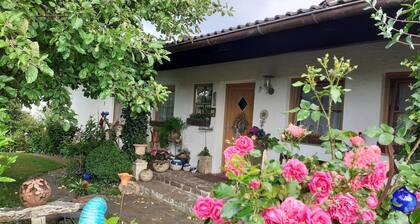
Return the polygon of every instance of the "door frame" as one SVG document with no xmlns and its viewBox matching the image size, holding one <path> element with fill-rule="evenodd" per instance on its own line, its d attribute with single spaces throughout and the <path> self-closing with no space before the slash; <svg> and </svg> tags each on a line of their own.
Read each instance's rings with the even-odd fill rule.
<svg viewBox="0 0 420 224">
<path fill-rule="evenodd" d="M 223 136 L 222 140 L 223 140 L 222 144 L 221 157 L 221 169 L 223 172 L 224 168 L 225 159 L 224 157 L 224 153 L 225 147 L 224 149 L 226 138 L 226 127 L 227 123 L 228 105 L 228 100 L 229 96 L 228 92 L 230 87 L 236 86 L 250 86 L 251 89 L 254 96 L 253 100 L 252 109 L 252 110 L 254 114 L 255 96 L 255 87 L 256 83 L 253 81 L 245 81 L 247 82 L 229 83 L 226 84 L 225 93 L 224 111 L 223 126 Z M 250 124 L 253 125 L 253 115 L 252 113 Z"/>
</svg>

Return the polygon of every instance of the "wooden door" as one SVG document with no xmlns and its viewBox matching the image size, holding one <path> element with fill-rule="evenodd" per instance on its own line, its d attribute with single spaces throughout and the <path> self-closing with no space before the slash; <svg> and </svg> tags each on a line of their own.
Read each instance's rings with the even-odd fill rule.
<svg viewBox="0 0 420 224">
<path fill-rule="evenodd" d="M 231 141 L 239 135 L 245 134 L 252 125 L 253 123 L 254 96 L 255 92 L 255 83 L 241 83 L 239 84 L 228 84 L 226 88 L 225 110 L 224 129 L 224 138 L 222 154 L 222 168 L 224 164 L 224 157 L 223 152 L 225 148 L 230 145 L 226 143 L 226 139 Z"/>
</svg>

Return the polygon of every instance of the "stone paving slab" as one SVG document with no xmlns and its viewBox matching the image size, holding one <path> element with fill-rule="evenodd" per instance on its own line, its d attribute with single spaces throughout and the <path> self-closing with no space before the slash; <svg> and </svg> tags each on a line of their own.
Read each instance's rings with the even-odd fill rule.
<svg viewBox="0 0 420 224">
<path fill-rule="evenodd" d="M 126 224 L 135 219 L 139 224 L 195 224 L 202 223 L 195 220 L 190 216 L 163 202 L 153 199 L 148 196 L 144 195 L 134 196 L 130 195 L 126 195 L 124 198 L 123 208 L 121 216 L 125 224 Z M 110 214 L 114 214 L 118 215 L 120 210 L 121 196 L 114 196 L 109 198 L 108 206 Z"/>
<path fill-rule="evenodd" d="M 164 183 L 194 194 L 197 195 L 207 196 L 210 195 L 211 190 L 214 183 L 203 179 L 196 176 L 191 172 L 179 171 L 168 171 L 163 173 L 159 173 L 155 172 L 154 175 L 154 180 Z"/>
</svg>

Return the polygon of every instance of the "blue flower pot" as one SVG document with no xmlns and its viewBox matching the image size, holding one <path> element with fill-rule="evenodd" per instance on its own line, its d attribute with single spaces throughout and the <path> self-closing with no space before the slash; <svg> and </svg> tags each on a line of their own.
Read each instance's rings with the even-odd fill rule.
<svg viewBox="0 0 420 224">
<path fill-rule="evenodd" d="M 391 205 L 394 210 L 397 210 L 407 214 L 410 213 L 416 209 L 417 205 L 417 199 L 415 194 L 411 192 L 404 186 L 396 190 L 393 194 L 393 196 L 391 200 Z"/>
</svg>

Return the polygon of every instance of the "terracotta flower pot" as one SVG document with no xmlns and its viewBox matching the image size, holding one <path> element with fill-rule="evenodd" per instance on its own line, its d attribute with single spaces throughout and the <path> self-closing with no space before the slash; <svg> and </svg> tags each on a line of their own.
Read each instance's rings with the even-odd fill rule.
<svg viewBox="0 0 420 224">
<path fill-rule="evenodd" d="M 138 155 L 145 155 L 145 152 L 148 145 L 146 144 L 133 144 L 133 145 L 135 149 L 135 153 Z"/>
<path fill-rule="evenodd" d="M 120 179 L 120 184 L 123 186 L 127 186 L 129 182 L 131 179 L 132 177 L 133 179 L 133 175 L 131 175 L 127 173 L 119 173 L 118 175 Z"/>
</svg>

